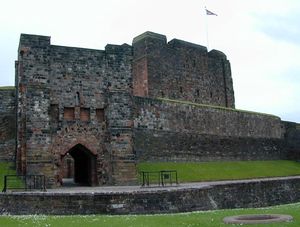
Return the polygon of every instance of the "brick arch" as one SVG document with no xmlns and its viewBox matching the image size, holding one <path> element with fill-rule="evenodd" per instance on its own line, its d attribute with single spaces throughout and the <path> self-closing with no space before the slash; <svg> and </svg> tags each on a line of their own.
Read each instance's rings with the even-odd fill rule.
<svg viewBox="0 0 300 227">
<path fill-rule="evenodd" d="M 97 138 L 97 136 L 93 135 L 84 135 L 84 136 L 76 134 L 64 133 L 60 133 L 54 138 L 52 143 L 51 146 L 50 151 L 53 155 L 55 157 L 57 165 L 60 161 L 56 159 L 58 159 L 62 156 L 66 155 L 67 152 L 73 147 L 77 144 L 80 144 L 84 146 L 89 150 L 90 150 L 93 155 L 98 155 L 98 150 L 101 149 L 102 151 L 99 141 L 102 138 Z"/>
<path fill-rule="evenodd" d="M 104 151 L 100 141 L 102 139 L 96 135 L 91 134 L 81 134 L 77 132 L 76 127 L 75 130 L 70 132 L 66 132 L 65 130 L 58 134 L 54 137 L 51 146 L 50 151 L 53 157 L 54 165 L 54 172 L 55 184 L 60 187 L 63 183 L 62 178 L 63 180 L 63 161 L 67 153 L 74 147 L 79 144 L 86 148 L 90 152 L 89 153 L 95 157 L 95 168 L 98 169 L 99 155 L 97 154 L 105 152 Z M 97 176 L 97 172 L 90 185 L 97 185 L 98 183 Z"/>
<path fill-rule="evenodd" d="M 94 155 L 97 156 L 98 154 L 98 152 L 87 144 L 85 141 L 79 140 L 77 140 L 75 141 L 70 144 L 66 144 L 66 142 L 63 144 L 62 145 L 64 148 L 64 150 L 61 150 L 60 154 L 61 156 L 65 156 L 72 148 L 79 144 L 83 146 L 88 150 Z"/>
<path fill-rule="evenodd" d="M 73 178 L 74 182 L 80 185 L 85 185 L 94 186 L 98 184 L 97 171 L 97 152 L 91 150 L 87 147 L 81 143 L 78 143 L 78 141 L 75 141 L 71 144 L 69 144 L 65 152 L 61 153 L 60 162 L 63 163 L 63 161 L 67 153 L 72 157 L 73 161 L 73 168 L 72 172 Z M 63 183 L 62 179 L 64 170 L 65 170 L 64 165 L 60 165 L 59 176 L 60 182 Z"/>
</svg>

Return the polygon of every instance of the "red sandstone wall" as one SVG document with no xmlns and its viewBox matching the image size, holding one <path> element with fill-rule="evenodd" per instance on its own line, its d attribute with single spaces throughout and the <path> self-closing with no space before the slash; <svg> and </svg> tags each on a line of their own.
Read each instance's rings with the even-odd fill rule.
<svg viewBox="0 0 300 227">
<path fill-rule="evenodd" d="M 134 95 L 141 96 L 146 96 L 155 98 L 160 97 L 190 101 L 198 103 L 222 106 L 234 108 L 235 106 L 233 86 L 232 82 L 230 64 L 223 53 L 215 50 L 208 52 L 206 48 L 202 46 L 175 39 L 167 43 L 165 36 L 149 32 L 147 32 L 134 39 L 133 46 L 134 50 L 133 73 Z"/>
</svg>

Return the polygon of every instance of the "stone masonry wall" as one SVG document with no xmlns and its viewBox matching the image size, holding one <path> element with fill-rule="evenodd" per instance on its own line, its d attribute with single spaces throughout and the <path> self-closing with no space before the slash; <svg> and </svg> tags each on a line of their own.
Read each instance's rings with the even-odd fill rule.
<svg viewBox="0 0 300 227">
<path fill-rule="evenodd" d="M 134 149 L 139 160 L 184 161 L 236 160 L 255 160 L 280 159 L 288 157 L 284 148 L 284 142 L 283 138 L 284 130 L 278 117 L 260 114 L 207 106 L 189 104 L 177 102 L 138 97 L 134 97 L 136 107 L 135 111 L 134 132 Z"/>
<path fill-rule="evenodd" d="M 195 102 L 198 103 L 207 104 L 230 107 L 234 108 L 234 96 L 230 65 L 226 57 L 222 52 L 214 50 L 208 52 L 206 47 L 175 39 L 167 43 L 166 36 L 150 32 L 147 32 L 133 39 L 134 56 L 133 67 L 133 79 L 134 95 L 139 96 L 156 98 L 161 97 Z"/>
<path fill-rule="evenodd" d="M 18 154 L 19 172 L 31 174 L 43 174 L 47 176 L 49 187 L 61 185 L 63 173 L 63 159 L 66 154 L 79 146 L 84 150 L 85 155 L 89 160 L 82 169 L 89 168 L 90 185 L 117 184 L 129 184 L 135 182 L 136 172 L 132 149 L 132 119 L 131 114 L 132 104 L 131 100 L 132 88 L 131 69 L 132 49 L 128 44 L 118 45 L 107 45 L 105 50 L 96 50 L 50 45 L 50 37 L 21 34 L 20 42 L 17 75 L 19 111 L 18 120 Z M 116 134 L 119 139 L 114 139 Z"/>
<path fill-rule="evenodd" d="M 0 86 L 0 161 L 13 161 L 15 160 L 16 138 L 16 105 L 15 88 L 1 88 Z"/>
<path fill-rule="evenodd" d="M 0 193 L 0 214 L 23 215 L 41 214 L 54 215 L 89 214 L 140 214 L 163 213 L 186 212 L 205 210 L 244 208 L 253 208 L 299 202 L 300 198 L 299 187 L 300 189 L 300 181 L 299 177 L 290 177 L 265 180 L 248 180 L 233 182 L 220 182 L 209 186 L 177 189 L 173 188 L 144 191 L 124 192 L 112 192 L 104 193 L 100 192 L 84 193 L 61 193 L 50 192 Z"/>
<path fill-rule="evenodd" d="M 300 124 L 299 124 L 292 122 L 283 122 L 284 125 L 286 130 L 285 136 L 286 146 L 286 150 L 287 148 L 289 158 L 299 161 L 300 159 Z"/>
</svg>

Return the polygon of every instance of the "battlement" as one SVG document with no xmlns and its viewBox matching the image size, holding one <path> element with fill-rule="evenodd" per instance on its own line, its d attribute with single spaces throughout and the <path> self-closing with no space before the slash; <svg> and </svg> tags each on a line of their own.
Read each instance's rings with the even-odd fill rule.
<svg viewBox="0 0 300 227">
<path fill-rule="evenodd" d="M 198 53 L 196 54 L 206 55 L 212 58 L 223 59 L 227 59 L 226 55 L 222 52 L 218 50 L 212 50 L 208 52 L 207 47 L 197 44 L 175 38 L 168 42 L 167 41 L 167 37 L 164 35 L 148 31 L 134 38 L 132 43 L 134 50 L 134 55 L 138 57 L 138 56 L 142 56 L 146 54 L 149 54 L 156 51 L 162 50 L 166 48 L 171 50 L 172 49 L 179 52 L 190 51 Z"/>
<path fill-rule="evenodd" d="M 106 53 L 113 54 L 121 54 L 132 55 L 132 47 L 129 45 L 125 43 L 121 45 L 106 44 L 105 49 Z"/>
<path fill-rule="evenodd" d="M 133 44 L 135 44 L 144 40 L 149 39 L 154 39 L 159 40 L 163 43 L 167 44 L 167 39 L 165 35 L 163 35 L 156 33 L 148 31 L 146 32 L 145 32 L 140 35 L 139 35 L 133 39 L 132 45 Z"/>
<path fill-rule="evenodd" d="M 202 53 L 207 54 L 207 48 L 203 46 L 189 42 L 177 39 L 172 39 L 172 40 L 168 42 L 168 46 L 175 49 L 188 49 L 198 51 Z"/>
<path fill-rule="evenodd" d="M 30 46 L 37 47 L 46 46 L 50 45 L 50 41 L 51 37 L 49 36 L 34 35 L 30 34 L 24 34 L 22 33 L 20 37 L 20 46 Z"/>
<path fill-rule="evenodd" d="M 208 54 L 209 57 L 222 59 L 226 60 L 227 58 L 227 56 L 222 52 L 218 50 L 212 49 L 214 50 L 209 51 Z"/>
</svg>

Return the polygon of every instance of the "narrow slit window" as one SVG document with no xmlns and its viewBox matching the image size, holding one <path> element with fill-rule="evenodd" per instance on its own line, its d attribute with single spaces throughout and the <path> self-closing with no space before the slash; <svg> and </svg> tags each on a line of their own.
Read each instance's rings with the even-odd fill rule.
<svg viewBox="0 0 300 227">
<path fill-rule="evenodd" d="M 80 104 L 80 93 L 78 92 L 76 92 L 75 103 L 76 106 L 79 106 Z"/>
<path fill-rule="evenodd" d="M 104 114 L 104 109 L 96 109 L 96 115 L 97 121 L 102 122 L 104 122 L 105 115 Z"/>
<path fill-rule="evenodd" d="M 57 104 L 51 104 L 50 106 L 50 110 L 49 112 L 51 121 L 59 121 L 59 109 Z"/>
</svg>

